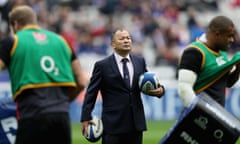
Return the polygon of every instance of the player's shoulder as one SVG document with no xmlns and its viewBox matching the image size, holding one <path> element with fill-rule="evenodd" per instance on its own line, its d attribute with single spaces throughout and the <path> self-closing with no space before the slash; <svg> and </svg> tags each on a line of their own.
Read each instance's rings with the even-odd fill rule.
<svg viewBox="0 0 240 144">
<path fill-rule="evenodd" d="M 183 52 L 184 54 L 197 55 L 202 55 L 202 51 L 198 48 L 189 46 L 190 47 L 185 48 Z"/>
<path fill-rule="evenodd" d="M 12 36 L 7 36 L 5 37 L 4 37 L 0 39 L 0 43 L 3 45 L 10 45 L 14 43 L 14 37 Z"/>
<path fill-rule="evenodd" d="M 2 50 L 0 50 L 2 54 L 7 52 L 11 52 L 10 51 L 12 48 L 14 44 L 15 40 L 15 38 L 11 36 L 9 36 L 2 38 L 0 41 L 0 49 Z"/>
</svg>

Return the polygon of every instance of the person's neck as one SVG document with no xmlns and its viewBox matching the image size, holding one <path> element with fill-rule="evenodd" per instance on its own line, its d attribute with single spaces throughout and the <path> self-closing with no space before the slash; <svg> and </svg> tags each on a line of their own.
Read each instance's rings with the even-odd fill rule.
<svg viewBox="0 0 240 144">
<path fill-rule="evenodd" d="M 219 52 L 219 51 L 215 46 L 213 42 L 215 40 L 211 39 L 211 37 L 207 35 L 206 36 L 206 42 L 203 43 L 210 49 L 215 52 Z"/>
<path fill-rule="evenodd" d="M 119 55 L 125 58 L 130 54 L 127 53 L 116 53 Z"/>
</svg>

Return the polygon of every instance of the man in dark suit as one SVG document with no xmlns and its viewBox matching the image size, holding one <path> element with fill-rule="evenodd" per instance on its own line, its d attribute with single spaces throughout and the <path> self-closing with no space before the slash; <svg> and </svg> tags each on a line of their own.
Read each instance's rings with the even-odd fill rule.
<svg viewBox="0 0 240 144">
<path fill-rule="evenodd" d="M 83 136 L 86 133 L 88 124 L 91 123 L 91 115 L 99 90 L 100 90 L 102 96 L 103 104 L 102 114 L 102 118 L 104 129 L 102 140 L 102 144 L 142 144 L 142 134 L 146 129 L 146 122 L 144 113 L 144 109 L 141 98 L 141 92 L 139 88 L 138 81 L 140 75 L 147 71 L 146 64 L 144 58 L 136 55 L 130 54 L 131 50 L 132 42 L 129 32 L 124 29 L 118 29 L 112 34 L 111 41 L 111 46 L 114 50 L 114 53 L 108 57 L 95 63 L 92 75 L 85 97 L 82 109 L 81 121 L 82 123 L 82 132 Z M 160 83 L 157 89 L 149 91 L 148 95 L 156 96 L 160 98 L 164 93 L 164 88 Z M 123 58 L 127 58 L 127 62 L 129 83 L 125 83 L 124 78 L 123 62 L 122 61 Z"/>
</svg>

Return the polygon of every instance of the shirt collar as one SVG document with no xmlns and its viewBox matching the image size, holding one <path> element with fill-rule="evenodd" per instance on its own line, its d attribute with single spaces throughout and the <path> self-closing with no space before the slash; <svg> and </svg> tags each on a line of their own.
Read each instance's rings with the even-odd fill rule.
<svg viewBox="0 0 240 144">
<path fill-rule="evenodd" d="M 131 61 L 129 53 L 126 57 L 123 57 L 116 53 L 114 53 L 114 55 L 118 63 L 121 63 L 121 61 L 123 58 L 127 58 L 129 61 L 130 63 Z"/>
</svg>

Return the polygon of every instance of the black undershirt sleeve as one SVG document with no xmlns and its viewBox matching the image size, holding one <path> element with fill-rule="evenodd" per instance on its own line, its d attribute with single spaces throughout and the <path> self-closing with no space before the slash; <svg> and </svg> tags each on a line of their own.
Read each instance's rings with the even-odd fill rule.
<svg viewBox="0 0 240 144">
<path fill-rule="evenodd" d="M 10 62 L 10 53 L 14 43 L 14 39 L 11 37 L 7 37 L 3 39 L 0 41 L 0 59 L 2 59 L 6 66 L 8 66 Z"/>
<path fill-rule="evenodd" d="M 188 48 L 186 49 L 185 49 L 181 58 L 179 66 L 179 69 L 187 69 L 193 71 L 197 74 L 199 74 L 200 70 L 201 70 L 202 58 L 202 54 L 198 49 L 194 48 Z"/>
<path fill-rule="evenodd" d="M 72 54 L 71 61 L 75 60 L 77 57 L 75 53 L 73 51 Z"/>
</svg>

